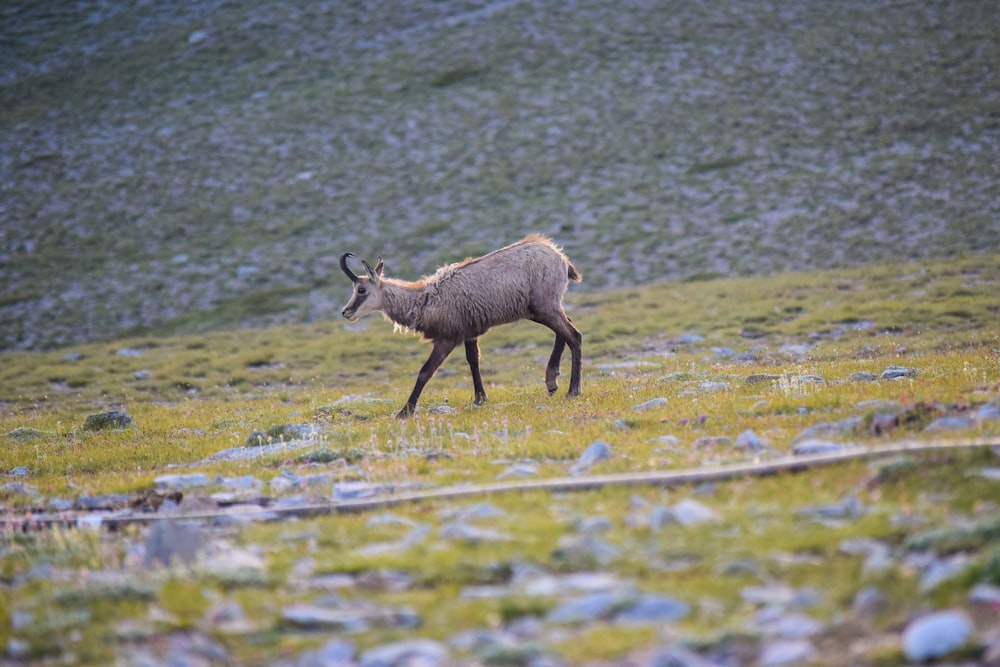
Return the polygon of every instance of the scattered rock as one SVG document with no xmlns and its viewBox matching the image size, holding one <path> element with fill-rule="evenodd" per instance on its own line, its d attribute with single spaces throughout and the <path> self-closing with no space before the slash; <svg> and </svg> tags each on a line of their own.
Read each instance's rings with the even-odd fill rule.
<svg viewBox="0 0 1000 667">
<path fill-rule="evenodd" d="M 536 463 L 530 463 L 522 462 L 513 464 L 499 474 L 496 479 L 500 480 L 510 478 L 521 478 L 534 477 L 539 475 L 538 467 Z"/>
<path fill-rule="evenodd" d="M 168 567 L 178 563 L 189 564 L 194 561 L 203 544 L 203 536 L 201 527 L 195 523 L 175 521 L 170 519 L 163 519 L 154 523 L 151 527 L 145 543 L 145 564 L 149 566 L 159 563 Z"/>
<path fill-rule="evenodd" d="M 821 505 L 804 507 L 796 511 L 796 514 L 818 519 L 855 519 L 864 516 L 865 512 L 865 506 L 856 496 L 850 495 L 839 502 Z"/>
<path fill-rule="evenodd" d="M 89 415 L 86 419 L 82 427 L 83 431 L 92 431 L 113 430 L 117 431 L 124 430 L 129 427 L 136 428 L 133 418 L 128 413 L 121 411 L 112 411 Z"/>
<path fill-rule="evenodd" d="M 355 664 L 354 659 L 356 652 L 354 645 L 350 642 L 338 639 L 328 642 L 318 649 L 306 652 L 299 660 L 298 667 L 351 667 Z"/>
<path fill-rule="evenodd" d="M 10 482 L 0 485 L 0 496 L 7 495 L 35 496 L 39 493 L 37 488 L 24 482 Z"/>
<path fill-rule="evenodd" d="M 153 480 L 156 491 L 180 490 L 183 489 L 204 487 L 210 485 L 214 482 L 208 475 L 201 473 L 194 473 L 190 474 L 171 474 L 159 476 Z"/>
<path fill-rule="evenodd" d="M 812 643 L 807 640 L 801 639 L 799 640 L 783 640 L 765 644 L 761 652 L 759 663 L 760 667 L 775 667 L 781 665 L 800 664 L 814 660 L 818 654 Z"/>
<path fill-rule="evenodd" d="M 705 523 L 718 521 L 722 519 L 717 512 L 709 507 L 693 499 L 684 499 L 675 504 L 672 509 L 672 513 L 675 520 L 682 525 L 689 526 Z"/>
<path fill-rule="evenodd" d="M 548 621 L 555 623 L 583 623 L 595 621 L 609 616 L 616 605 L 620 603 L 620 599 L 617 594 L 608 592 L 599 592 L 565 601 L 553 608 L 546 617 Z"/>
<path fill-rule="evenodd" d="M 476 544 L 486 542 L 511 541 L 511 536 L 489 527 L 480 527 L 461 521 L 455 521 L 446 524 L 441 527 L 439 534 L 443 539 L 459 541 L 469 544 Z"/>
<path fill-rule="evenodd" d="M 627 606 L 615 615 L 614 620 L 619 623 L 629 625 L 656 624 L 675 621 L 682 619 L 689 613 L 689 605 L 681 600 L 667 596 L 650 594 L 642 596 Z"/>
<path fill-rule="evenodd" d="M 965 554 L 959 553 L 946 558 L 935 558 L 927 564 L 920 581 L 919 590 L 923 593 L 929 592 L 945 582 L 959 577 L 969 569 L 971 565 L 969 557 Z"/>
<path fill-rule="evenodd" d="M 854 446 L 821 439 L 808 439 L 798 443 L 793 446 L 792 451 L 793 455 L 811 455 L 835 453 L 848 449 Z"/>
<path fill-rule="evenodd" d="M 439 642 L 433 640 L 420 638 L 403 640 L 380 646 L 370 649 L 361 654 L 358 662 L 360 667 L 432 667 L 447 665 L 449 655 L 446 647 Z"/>
<path fill-rule="evenodd" d="M 657 650 L 650 658 L 645 667 L 720 667 L 720 663 L 713 661 L 698 654 L 685 647 L 678 644 L 664 649 Z"/>
<path fill-rule="evenodd" d="M 586 568 L 594 566 L 607 566 L 620 556 L 620 550 L 602 539 L 591 535 L 564 535 L 559 538 L 557 547 L 552 555 L 554 559 L 565 562 L 575 567 Z"/>
<path fill-rule="evenodd" d="M 783 379 L 784 376 L 772 374 L 757 373 L 749 375 L 745 378 L 745 383 L 752 385 L 779 382 Z"/>
<path fill-rule="evenodd" d="M 887 603 L 885 595 L 876 587 L 872 586 L 868 586 L 859 591 L 855 596 L 852 605 L 852 610 L 857 614 L 864 616 L 873 616 L 883 611 Z"/>
<path fill-rule="evenodd" d="M 977 411 L 975 417 L 976 421 L 980 422 L 991 421 L 1000 421 L 1000 405 L 996 399 L 993 401 L 982 406 Z"/>
<path fill-rule="evenodd" d="M 380 484 L 376 484 L 360 481 L 349 481 L 347 482 L 340 482 L 333 485 L 333 499 L 336 501 L 344 501 L 371 498 L 389 491 L 386 486 Z"/>
<path fill-rule="evenodd" d="M 587 448 L 570 468 L 571 474 L 579 474 L 587 472 L 597 462 L 610 459 L 612 455 L 610 445 L 602 439 L 594 442 Z"/>
<path fill-rule="evenodd" d="M 863 573 L 875 573 L 888 570 L 895 565 L 889 546 L 885 543 L 871 538 L 856 538 L 843 540 L 840 544 L 840 551 L 848 555 L 865 557 L 862 569 Z"/>
<path fill-rule="evenodd" d="M 284 623 L 300 628 L 333 632 L 357 633 L 369 630 L 373 621 L 378 621 L 382 616 L 370 607 L 332 607 L 313 604 L 297 603 L 284 608 L 281 613 L 281 618 Z"/>
<path fill-rule="evenodd" d="M 792 443 L 802 442 L 806 440 L 827 438 L 850 434 L 857 430 L 863 423 L 862 417 L 853 416 L 845 419 L 834 422 L 823 422 L 815 424 L 809 427 L 796 436 Z"/>
<path fill-rule="evenodd" d="M 643 412 L 666 406 L 668 404 L 668 400 L 663 397 L 657 397 L 636 405 L 632 407 L 633 411 Z"/>
<path fill-rule="evenodd" d="M 785 608 L 802 608 L 814 606 L 821 601 L 819 594 L 814 590 L 807 588 L 797 589 L 781 584 L 772 584 L 759 586 L 748 586 L 741 589 L 740 594 L 742 599 L 752 604 L 777 606 Z"/>
<path fill-rule="evenodd" d="M 733 445 L 738 449 L 749 451 L 760 451 L 767 448 L 766 443 L 752 430 L 746 430 L 738 435 Z"/>
<path fill-rule="evenodd" d="M 694 449 L 710 449 L 718 447 L 728 447 L 732 445 L 732 440 L 727 436 L 707 436 L 698 438 L 693 444 Z"/>
<path fill-rule="evenodd" d="M 922 662 L 943 656 L 965 645 L 970 638 L 973 630 L 972 621 L 963 610 L 943 610 L 922 616 L 910 622 L 905 629 L 902 636 L 902 650 L 909 660 Z"/>
<path fill-rule="evenodd" d="M 868 372 L 862 371 L 850 374 L 847 378 L 849 381 L 858 382 L 873 382 L 878 380 L 878 375 Z"/>
<path fill-rule="evenodd" d="M 924 430 L 930 432 L 934 432 L 954 430 L 963 430 L 973 428 L 976 424 L 976 420 L 970 416 L 944 416 L 933 420 L 926 426 Z"/>
<path fill-rule="evenodd" d="M 899 380 L 899 379 L 915 377 L 917 373 L 916 369 L 908 367 L 894 366 L 889 366 L 882 371 L 879 377 L 883 380 Z"/>
<path fill-rule="evenodd" d="M 28 427 L 16 427 L 7 433 L 6 437 L 19 442 L 26 442 L 51 435 L 51 433 Z"/>
</svg>

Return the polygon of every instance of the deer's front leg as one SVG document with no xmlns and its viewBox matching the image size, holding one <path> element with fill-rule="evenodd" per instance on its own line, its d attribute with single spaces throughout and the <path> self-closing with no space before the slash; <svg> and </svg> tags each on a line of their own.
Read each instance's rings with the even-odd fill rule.
<svg viewBox="0 0 1000 667">
<path fill-rule="evenodd" d="M 406 403 L 397 415 L 398 418 L 407 418 L 413 414 L 420 395 L 425 385 L 456 346 L 457 342 L 448 340 L 434 341 L 431 354 L 419 371 L 415 385 Z"/>
</svg>

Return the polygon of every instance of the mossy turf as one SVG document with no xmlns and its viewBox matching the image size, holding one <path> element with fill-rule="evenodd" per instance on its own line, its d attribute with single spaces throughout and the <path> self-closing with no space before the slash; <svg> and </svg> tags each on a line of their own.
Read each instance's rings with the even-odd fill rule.
<svg viewBox="0 0 1000 667">
<path fill-rule="evenodd" d="M 265 483 L 283 472 L 333 472 L 333 479 L 441 486 L 491 482 L 515 462 L 534 461 L 540 478 L 564 476 L 581 452 L 598 438 L 609 443 L 613 457 L 593 469 L 601 473 L 658 470 L 746 460 L 748 454 L 723 441 L 751 429 L 770 445 L 758 457 L 788 454 L 795 436 L 811 425 L 860 416 L 862 425 L 841 438 L 874 446 L 901 437 L 934 438 L 922 430 L 934 413 L 970 411 L 1000 393 L 1000 257 L 974 257 L 958 261 L 745 279 L 695 281 L 568 296 L 567 306 L 585 337 L 584 393 L 580 398 L 547 397 L 542 381 L 551 335 L 529 323 L 503 327 L 483 339 L 483 366 L 490 402 L 476 408 L 462 355 L 455 355 L 428 386 L 416 418 L 394 419 L 429 348 L 378 319 L 179 336 L 148 335 L 45 352 L 6 354 L 0 376 L 2 473 L 23 465 L 38 496 L 6 488 L 0 500 L 5 515 L 21 516 L 55 498 L 151 491 L 154 477 L 180 469 L 227 477 L 253 475 Z M 138 565 L 129 556 L 145 530 L 134 526 L 113 534 L 73 529 L 0 537 L 0 646 L 16 636 L 29 656 L 86 664 L 108 664 L 122 645 L 194 629 L 220 602 L 238 602 L 253 635 L 212 631 L 238 661 L 265 663 L 318 645 L 324 638 L 288 625 L 280 613 L 289 604 L 316 600 L 316 591 L 295 582 L 305 558 L 312 574 L 403 572 L 415 582 L 403 591 L 350 589 L 346 597 L 420 614 L 419 636 L 447 639 L 463 628 L 494 628 L 521 616 L 543 617 L 558 600 L 512 592 L 495 599 L 461 595 L 468 587 L 506 584 L 519 564 L 531 563 L 555 574 L 599 569 L 689 603 L 693 612 L 666 631 L 601 623 L 566 630 L 545 648 L 571 661 L 614 659 L 671 636 L 699 646 L 743 636 L 756 607 L 740 591 L 763 580 L 821 592 L 823 603 L 810 613 L 833 624 L 861 588 L 875 583 L 889 598 L 840 664 L 899 663 L 900 651 L 879 641 L 917 611 L 962 603 L 973 583 L 1000 583 L 1000 540 L 988 524 L 1000 501 L 998 482 L 969 472 L 996 465 L 996 456 L 987 450 L 907 456 L 878 464 L 861 462 L 693 488 L 611 488 L 568 494 L 521 492 L 483 498 L 500 511 L 489 523 L 503 540 L 437 540 L 440 522 L 479 501 L 437 501 L 391 509 L 401 522 L 372 525 L 364 513 L 226 528 L 223 538 L 234 547 L 260 550 L 267 567 L 247 577 Z M 866 573 L 860 558 L 841 552 L 845 538 L 876 538 L 896 548 L 966 554 L 974 565 L 960 578 L 924 592 L 916 573 L 901 567 Z M 316 447 L 255 460 L 199 463 L 218 450 L 242 445 L 251 433 L 290 423 L 310 423 L 327 431 Z M 629 520 L 636 510 L 694 497 L 720 514 L 719 523 L 654 530 Z M 567 550 L 560 539 L 587 517 L 607 517 L 610 527 L 601 536 L 617 553 L 603 564 Z M 894 402 L 915 415 L 887 435 L 863 426 L 875 407 L 857 407 L 864 401 Z M 856 497 L 867 511 L 850 521 L 817 521 L 799 510 Z M 131 413 L 136 428 L 93 432 L 81 428 L 88 414 L 113 408 Z M 408 522 L 431 524 L 433 536 L 400 552 L 364 548 L 401 539 Z M 414 633 L 403 627 L 384 627 L 351 636 L 360 649 Z M 900 380 L 852 381 L 854 372 L 880 373 L 889 366 L 910 367 L 915 373 Z M 1000 437 L 999 422 L 982 421 L 960 435 Z M 643 412 L 633 407 L 656 397 L 667 401 Z M 836 624 L 817 644 L 836 638 Z M 25 629 L 25 618 L 48 620 Z"/>
</svg>

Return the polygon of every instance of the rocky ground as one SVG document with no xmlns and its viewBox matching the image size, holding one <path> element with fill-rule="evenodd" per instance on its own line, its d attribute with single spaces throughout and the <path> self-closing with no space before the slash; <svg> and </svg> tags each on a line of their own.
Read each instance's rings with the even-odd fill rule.
<svg viewBox="0 0 1000 667">
<path fill-rule="evenodd" d="M 0 12 L 6 38 L 0 49 L 0 282 L 0 348 L 38 348 L 138 331 L 166 332 L 332 318 L 347 294 L 335 260 L 344 251 L 386 258 L 390 273 L 415 278 L 443 263 L 492 249 L 532 230 L 554 235 L 585 274 L 585 289 L 722 274 L 754 274 L 973 252 L 1000 248 L 1000 116 L 1000 16 L 989 3 L 801 2 L 544 2 L 509 0 L 389 4 L 311 3 L 305 7 L 261 0 L 247 3 L 202 2 L 177 6 L 104 2 L 6 4 Z"/>
<path fill-rule="evenodd" d="M 507 618 L 486 627 L 461 627 L 441 638 L 424 637 L 421 627 L 438 624 L 407 605 L 383 600 L 434 586 L 414 568 L 329 568 L 317 527 L 297 525 L 295 518 L 341 511 L 352 503 L 367 513 L 365 538 L 347 547 L 360 561 L 477 546 L 499 554 L 528 537 L 504 506 L 504 493 L 470 493 L 463 502 L 437 503 L 429 495 L 425 512 L 377 504 L 404 494 L 449 491 L 432 484 L 366 480 L 349 455 L 326 448 L 331 434 L 313 424 L 279 424 L 247 435 L 246 443 L 156 477 L 155 488 L 141 494 L 83 495 L 73 500 L 39 495 L 27 468 L 11 470 L 0 495 L 28 500 L 37 508 L 26 520 L 7 514 L 6 530 L 55 530 L 67 524 L 86 532 L 138 522 L 140 532 L 123 532 L 124 554 L 97 567 L 37 565 L 8 582 L 15 590 L 59 581 L 67 607 L 50 613 L 44 624 L 77 626 L 104 600 L 140 600 L 145 610 L 115 624 L 118 664 L 144 666 L 264 664 L 234 649 L 233 642 L 260 632 L 328 639 L 317 648 L 282 651 L 284 657 L 266 662 L 291 667 L 405 667 L 440 665 L 605 665 L 605 661 L 568 662 L 554 648 L 599 627 L 659 629 L 659 640 L 622 655 L 613 664 L 641 667 L 703 667 L 714 665 L 870 664 L 900 654 L 917 664 L 965 649 L 980 664 L 1000 664 L 1000 588 L 990 583 L 971 584 L 961 604 L 927 613 L 909 612 L 895 632 L 876 631 L 874 621 L 888 613 L 898 580 L 914 578 L 923 597 L 958 583 L 990 577 L 999 555 L 989 550 L 1000 530 L 991 494 L 984 495 L 971 516 L 952 515 L 944 527 L 919 511 L 871 502 L 885 486 L 919 470 L 915 453 L 870 459 L 862 486 L 831 502 L 812 502 L 781 509 L 794 515 L 800 529 L 836 533 L 881 516 L 902 532 L 879 537 L 843 537 L 836 556 L 861 563 L 859 577 L 871 581 L 848 599 L 813 585 L 796 585 L 789 571 L 824 568 L 826 558 L 808 549 L 755 555 L 735 550 L 717 564 L 717 576 L 737 587 L 744 620 L 737 630 L 693 643 L 675 628 L 688 618 L 724 615 L 724 603 L 711 595 L 666 595 L 629 575 L 628 559 L 648 552 L 652 569 L 674 574 L 703 567 L 712 558 L 698 551 L 665 547 L 701 525 L 721 534 L 741 535 L 720 492 L 723 477 L 680 489 L 673 504 L 651 503 L 642 487 L 603 499 L 595 511 L 585 494 L 547 496 L 546 508 L 565 517 L 548 564 L 517 556 L 466 578 L 452 593 L 460 601 L 507 604 Z M 924 436 L 955 440 L 1000 419 L 1000 397 L 976 407 L 865 401 L 843 419 L 816 422 L 795 437 L 787 453 L 754 432 L 704 437 L 683 448 L 707 460 L 736 450 L 751 467 L 792 456 L 808 467 L 817 454 L 864 452 L 853 440 L 918 427 Z M 265 481 L 255 475 L 215 476 L 197 470 L 216 461 L 252 460 L 303 451 L 296 461 L 319 463 L 314 473 L 301 466 Z M 621 454 L 599 439 L 565 464 L 565 476 L 585 481 Z M 12 635 L 6 650 L 14 665 L 33 653 L 27 640 L 39 610 L 22 606 L 10 616 Z M 992 447 L 993 457 L 952 460 L 969 477 L 1000 485 L 1000 448 Z M 496 480 L 512 485 L 539 478 L 539 460 L 498 460 Z M 90 415 L 80 427 L 91 431 L 137 428 L 130 415 L 121 411 Z M 916 376 L 916 368 L 888 366 L 879 375 L 860 373 L 836 381 L 891 384 Z M 261 611 L 235 595 L 219 596 L 217 585 L 229 591 L 270 587 L 284 591 Z M 286 524 L 281 542 L 256 543 L 241 531 L 248 525 L 279 520 Z M 164 608 L 164 590 L 172 579 L 191 576 L 200 579 L 175 611 Z M 747 384 L 817 385 L 823 377 L 752 374 L 742 380 Z M 396 630 L 399 639 L 361 647 L 354 640 L 375 631 Z M 632 406 L 632 415 L 661 411 L 668 400 L 659 396 Z M 739 506 L 765 524 L 775 508 Z M 294 549 L 291 568 L 274 568 L 282 547 Z M 31 441 L 47 434 L 21 429 L 5 437 Z M 345 406 L 382 400 L 369 395 L 346 397 Z M 72 637 L 64 645 L 62 660 L 75 663 Z M 662 450 L 679 448 L 678 437 L 662 436 Z M 176 614 L 198 614 L 188 629 Z M 929 489 L 943 503 L 950 493 Z M 699 391 L 719 392 L 725 387 L 701 386 Z M 617 428 L 628 429 L 624 413 Z"/>
</svg>

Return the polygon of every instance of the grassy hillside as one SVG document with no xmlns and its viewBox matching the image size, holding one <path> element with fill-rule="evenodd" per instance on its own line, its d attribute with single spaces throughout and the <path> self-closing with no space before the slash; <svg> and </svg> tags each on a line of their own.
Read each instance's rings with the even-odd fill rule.
<svg viewBox="0 0 1000 667">
<path fill-rule="evenodd" d="M 1000 133 L 997 106 L 1000 18 L 989 2 L 896 3 L 874 2 L 541 3 L 532 1 L 296 4 L 257 1 L 170 4 L 24 2 L 3 7 L 0 53 L 0 221 L 0 349 L 35 349 L 123 335 L 324 321 L 341 301 L 343 286 L 335 261 L 341 252 L 385 256 L 391 273 L 411 278 L 469 254 L 485 252 L 535 230 L 553 235 L 585 273 L 587 290 L 713 275 L 756 275 L 1000 250 Z"/>
<path fill-rule="evenodd" d="M 0 378 L 4 484 L 0 487 L 0 640 L 11 663 L 160 664 L 183 658 L 235 665 L 313 665 L 322 652 L 346 651 L 357 664 L 373 664 L 379 652 L 416 639 L 430 664 L 654 664 L 655 655 L 688 650 L 712 660 L 766 665 L 776 651 L 803 650 L 799 663 L 893 665 L 906 663 L 901 634 L 920 615 L 944 608 L 969 620 L 971 629 L 951 655 L 977 661 L 995 649 L 995 588 L 998 584 L 997 455 L 988 448 L 906 454 L 770 475 L 690 485 L 613 487 L 570 494 L 528 490 L 281 521 L 259 510 L 292 513 L 313 504 L 491 484 L 772 462 L 810 445 L 836 449 L 971 438 L 1000 444 L 1000 330 L 997 325 L 998 257 L 687 283 L 570 294 L 568 307 L 585 336 L 584 394 L 577 399 L 545 396 L 541 376 L 550 341 L 545 330 L 527 323 L 500 328 L 483 339 L 483 367 L 491 402 L 475 408 L 464 362 L 457 354 L 430 383 L 413 420 L 394 419 L 428 347 L 378 319 L 158 337 L 149 335 L 46 352 L 9 352 Z M 90 431 L 86 416 L 115 409 L 129 412 L 135 426 Z M 587 465 L 581 458 L 599 442 L 606 456 Z M 214 515 L 194 524 L 175 519 L 178 513 Z"/>
</svg>

